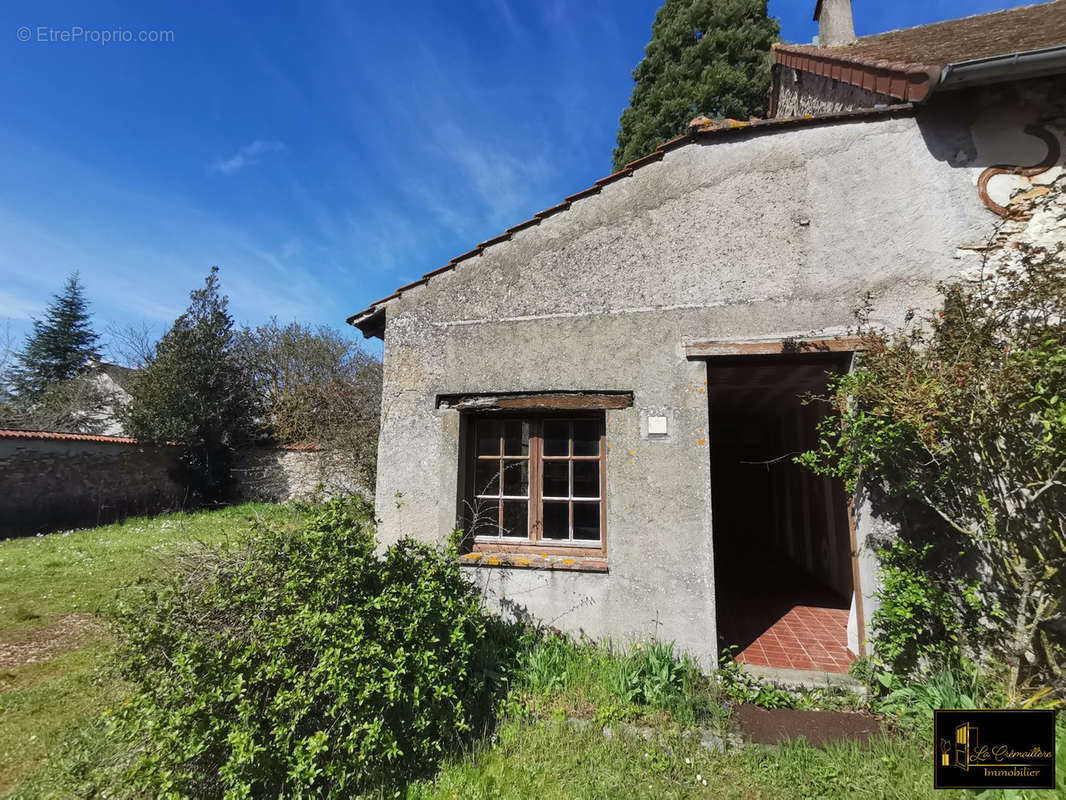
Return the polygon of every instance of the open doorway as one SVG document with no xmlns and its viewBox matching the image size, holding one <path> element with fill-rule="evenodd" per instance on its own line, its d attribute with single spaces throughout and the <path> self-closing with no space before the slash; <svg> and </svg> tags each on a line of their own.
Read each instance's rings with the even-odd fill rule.
<svg viewBox="0 0 1066 800">
<path fill-rule="evenodd" d="M 847 648 L 852 625 L 852 647 L 856 649 L 853 569 L 849 508 L 842 482 L 818 476 L 793 462 L 794 456 L 816 445 L 816 426 L 828 410 L 823 403 L 802 403 L 809 394 L 825 394 L 828 374 L 846 369 L 850 354 L 806 355 L 716 357 L 708 361 L 713 527 L 719 648 L 731 648 L 738 661 L 757 666 L 845 673 L 856 654 Z"/>
</svg>

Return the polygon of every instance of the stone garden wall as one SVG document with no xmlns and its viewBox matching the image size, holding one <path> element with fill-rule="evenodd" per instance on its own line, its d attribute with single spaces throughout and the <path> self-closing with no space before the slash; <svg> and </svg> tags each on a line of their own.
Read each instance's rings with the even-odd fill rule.
<svg viewBox="0 0 1066 800">
<path fill-rule="evenodd" d="M 0 431 L 0 538 L 61 529 L 99 525 L 133 515 L 145 515 L 183 509 L 189 501 L 178 468 L 179 446 L 152 447 L 139 445 L 129 438 L 38 432 Z M 306 446 L 249 448 L 237 454 L 233 467 L 233 499 L 279 502 L 366 492 L 365 486 L 350 476 L 358 474 L 343 457 Z"/>
</svg>

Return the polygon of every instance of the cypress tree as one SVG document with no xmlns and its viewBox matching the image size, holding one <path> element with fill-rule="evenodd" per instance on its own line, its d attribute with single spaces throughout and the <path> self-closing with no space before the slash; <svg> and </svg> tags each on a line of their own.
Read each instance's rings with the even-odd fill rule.
<svg viewBox="0 0 1066 800">
<path fill-rule="evenodd" d="M 745 119 L 766 114 L 770 81 L 770 48 L 780 32 L 778 22 L 767 15 L 767 0 L 668 0 L 658 11 L 644 57 L 633 72 L 634 87 L 629 106 L 622 114 L 613 162 L 615 170 L 653 151 L 657 146 L 683 132 L 688 122 L 699 115 Z"/>
<path fill-rule="evenodd" d="M 62 293 L 54 296 L 53 302 L 47 307 L 43 319 L 33 319 L 33 331 L 27 338 L 24 349 L 16 355 L 16 362 L 10 382 L 21 404 L 37 402 L 51 388 L 75 377 L 83 371 L 91 359 L 99 359 L 98 334 L 93 330 L 87 304 L 77 271 L 69 277 Z"/>
</svg>

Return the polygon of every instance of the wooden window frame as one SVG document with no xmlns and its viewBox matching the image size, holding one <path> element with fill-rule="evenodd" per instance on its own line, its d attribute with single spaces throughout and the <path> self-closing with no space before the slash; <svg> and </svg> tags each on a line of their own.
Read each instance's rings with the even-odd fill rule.
<svg viewBox="0 0 1066 800">
<path fill-rule="evenodd" d="M 605 559 L 607 550 L 606 503 L 607 492 L 606 467 L 607 449 L 605 415 L 603 411 L 594 413 L 562 412 L 471 413 L 467 420 L 467 433 L 463 458 L 466 478 L 463 492 L 464 524 L 469 534 L 469 525 L 475 504 L 474 467 L 478 459 L 476 433 L 478 422 L 483 420 L 524 421 L 530 423 L 527 539 L 487 537 L 468 535 L 467 546 L 471 553 L 506 553 L 568 556 Z M 596 461 L 599 466 L 599 498 L 587 500 L 599 504 L 599 541 L 586 546 L 574 543 L 573 538 L 567 541 L 542 538 L 544 500 L 543 495 L 542 468 L 544 461 Z M 571 452 L 566 456 L 544 456 L 542 428 L 545 421 L 556 422 L 595 421 L 599 426 L 599 452 L 597 456 L 573 456 L 572 431 L 569 439 Z M 574 499 L 571 478 L 568 511 L 572 538 Z"/>
</svg>

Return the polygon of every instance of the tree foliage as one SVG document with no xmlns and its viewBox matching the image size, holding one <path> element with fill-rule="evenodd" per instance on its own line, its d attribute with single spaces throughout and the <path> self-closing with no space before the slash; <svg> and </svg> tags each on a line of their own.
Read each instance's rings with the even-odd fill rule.
<svg viewBox="0 0 1066 800">
<path fill-rule="evenodd" d="M 955 599 L 961 616 L 979 610 L 966 631 L 975 649 L 986 649 L 1011 665 L 1011 687 L 1027 673 L 1061 683 L 1063 677 L 1066 544 L 1066 260 L 1063 251 L 1020 247 L 1018 262 L 975 281 L 942 286 L 943 308 L 905 333 L 863 327 L 864 351 L 856 371 L 835 381 L 831 399 L 844 418 L 823 423 L 819 449 L 805 454 L 801 460 L 821 472 L 842 476 L 871 490 L 930 512 L 939 525 L 924 524 L 904 534 L 936 545 L 939 556 L 929 575 Z"/>
<path fill-rule="evenodd" d="M 9 383 L 11 377 L 10 370 L 13 364 L 15 353 L 10 323 L 6 322 L 0 333 L 0 401 L 6 399 L 11 390 Z"/>
<path fill-rule="evenodd" d="M 376 462 L 381 386 L 381 364 L 353 342 L 327 326 L 315 328 L 296 322 L 281 326 L 276 319 L 254 329 L 246 328 L 240 334 L 241 356 L 262 410 L 260 422 L 264 433 L 271 439 L 284 443 L 313 443 L 323 450 L 340 457 L 335 470 L 348 474 L 337 477 L 349 485 L 347 478 L 352 477 L 364 485 L 371 485 Z"/>
<path fill-rule="evenodd" d="M 74 273 L 69 278 L 62 292 L 54 296 L 43 317 L 33 321 L 33 329 L 21 351 L 15 352 L 11 345 L 9 332 L 0 347 L 0 426 L 15 429 L 89 433 L 99 433 L 106 425 L 106 412 L 115 402 L 113 395 L 93 379 L 90 368 L 99 360 L 98 335 L 93 328 L 88 304 L 78 274 Z"/>
<path fill-rule="evenodd" d="M 27 338 L 25 346 L 15 357 L 16 364 L 11 380 L 14 393 L 24 402 L 35 402 L 52 386 L 72 379 L 81 373 L 92 360 L 99 360 L 100 354 L 97 345 L 99 337 L 93 329 L 83 287 L 76 272 L 69 277 L 62 292 L 54 296 L 53 302 L 47 307 L 43 319 L 33 319 L 33 331 Z"/>
<path fill-rule="evenodd" d="M 613 162 L 615 169 L 654 150 L 657 146 L 683 132 L 688 122 L 699 115 L 745 119 L 766 114 L 770 79 L 770 48 L 780 32 L 778 23 L 767 15 L 767 0 L 667 0 L 658 11 L 644 57 L 632 74 L 636 83 L 627 109 L 622 113 Z"/>
<path fill-rule="evenodd" d="M 190 293 L 191 304 L 159 342 L 140 375 L 130 388 L 131 400 L 123 419 L 126 432 L 139 441 L 158 444 L 175 441 L 186 447 L 186 478 L 190 487 L 204 499 L 218 499 L 226 485 L 231 449 L 250 438 L 254 429 L 257 407 L 237 346 L 234 324 L 228 310 L 228 299 L 219 292 L 218 267 L 212 267 L 203 287 Z"/>
</svg>

